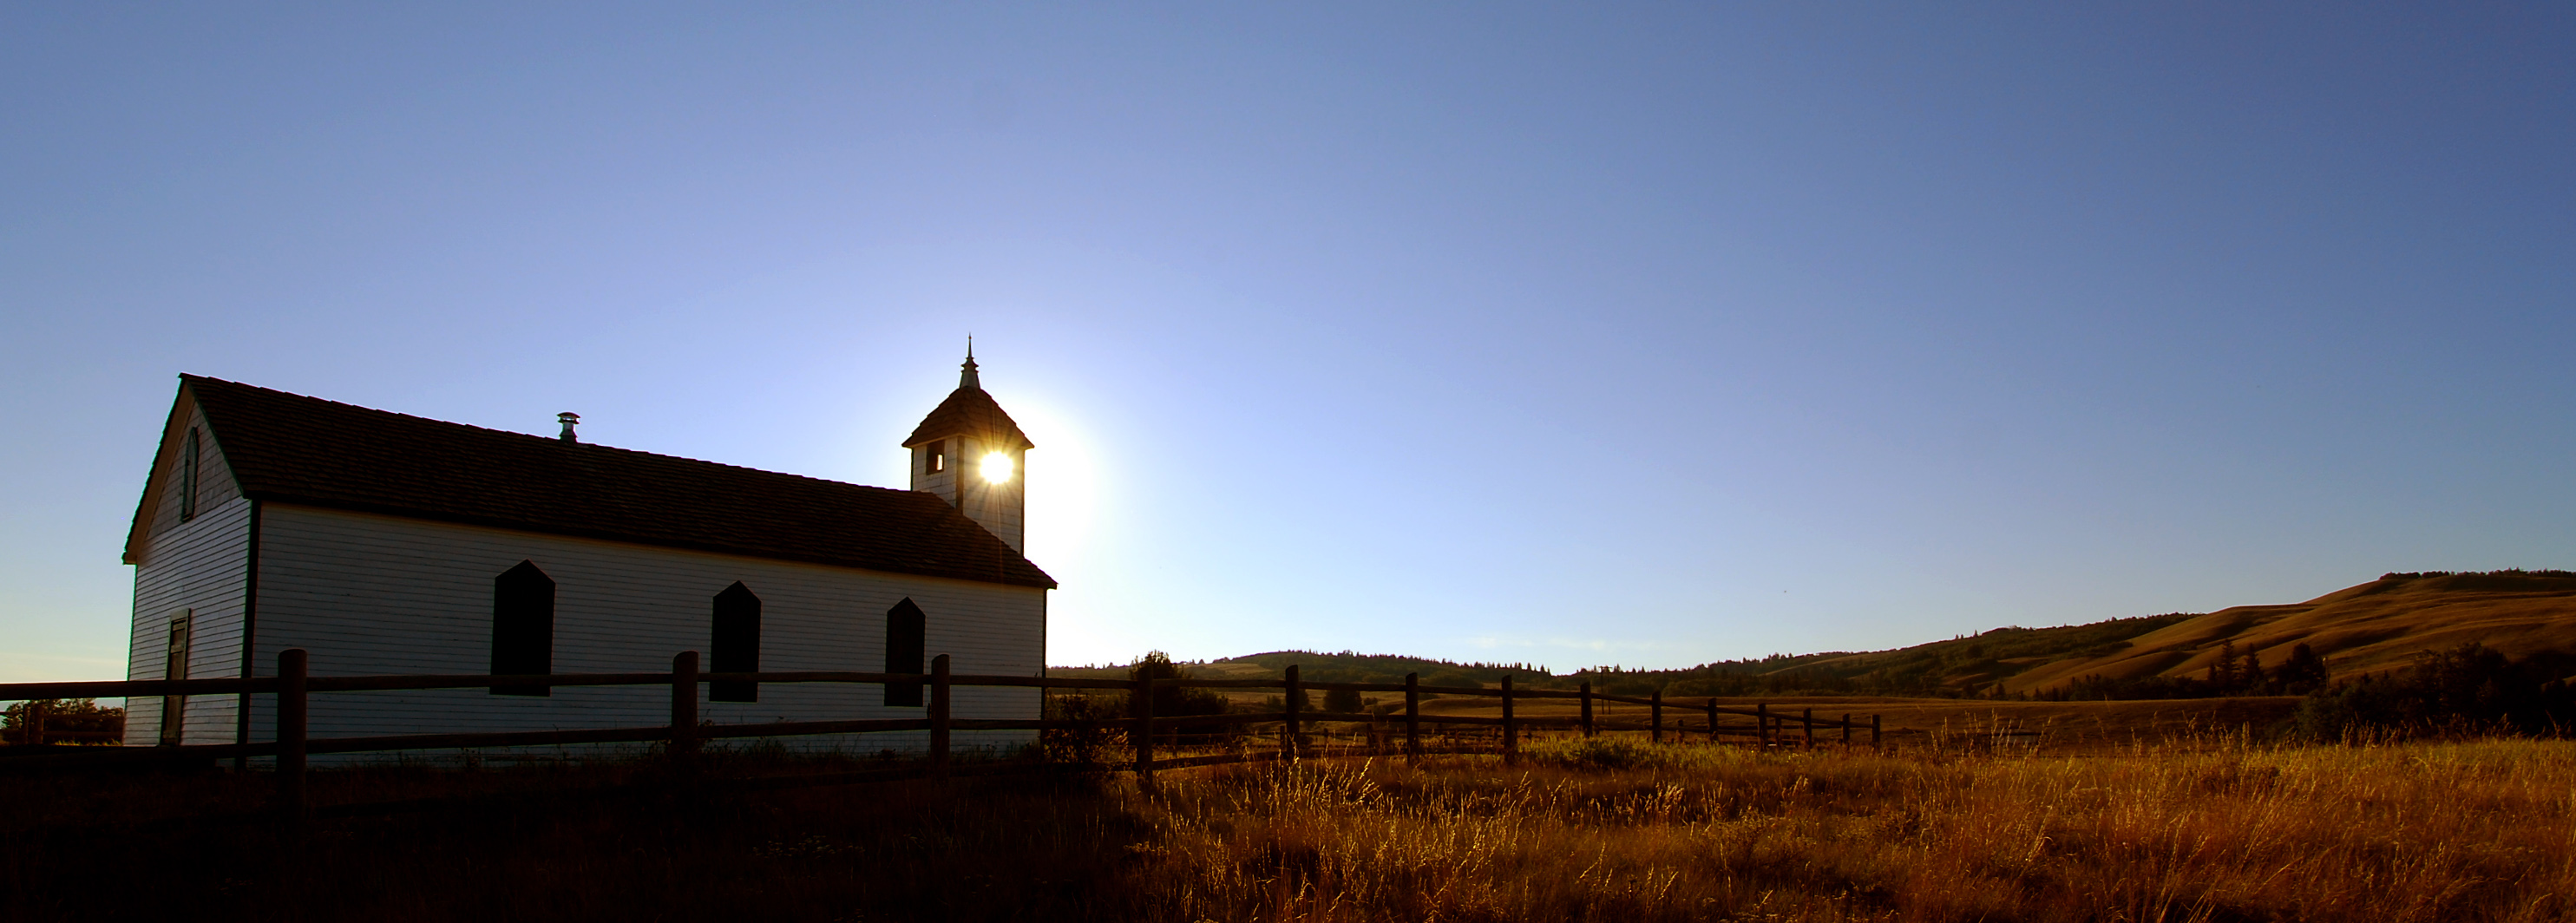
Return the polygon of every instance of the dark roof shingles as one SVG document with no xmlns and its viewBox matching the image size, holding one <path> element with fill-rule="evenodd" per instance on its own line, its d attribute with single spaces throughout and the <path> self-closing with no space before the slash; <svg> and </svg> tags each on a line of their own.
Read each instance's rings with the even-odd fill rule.
<svg viewBox="0 0 2576 923">
<path fill-rule="evenodd" d="M 979 388 L 961 387 L 954 391 L 929 414 L 903 444 L 907 447 L 954 435 L 967 434 L 1010 445 L 1022 450 L 1034 447 L 1009 416 L 988 393 Z"/>
<path fill-rule="evenodd" d="M 865 486 L 430 420 L 199 376 L 184 376 L 245 494 L 260 499 L 776 559 L 1050 589 L 1056 582 L 1012 548 L 933 494 Z"/>
</svg>

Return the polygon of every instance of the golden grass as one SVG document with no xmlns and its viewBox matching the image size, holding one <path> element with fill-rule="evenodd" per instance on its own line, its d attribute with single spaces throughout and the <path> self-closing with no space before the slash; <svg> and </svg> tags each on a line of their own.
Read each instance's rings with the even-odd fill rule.
<svg viewBox="0 0 2576 923">
<path fill-rule="evenodd" d="M 2375 747 L 2274 749 L 2224 742 L 2143 747 L 2115 756 L 2032 758 L 1815 752 L 1765 756 L 1738 749 L 1559 742 L 1542 746 L 1528 767 L 1504 768 L 1485 758 L 1311 766 L 1293 772 L 1230 769 L 1133 797 L 1157 834 L 1131 879 L 1169 919 L 1430 920 L 2537 920 L 2566 918 L 2576 888 L 2576 745 L 2518 741 Z"/>
</svg>

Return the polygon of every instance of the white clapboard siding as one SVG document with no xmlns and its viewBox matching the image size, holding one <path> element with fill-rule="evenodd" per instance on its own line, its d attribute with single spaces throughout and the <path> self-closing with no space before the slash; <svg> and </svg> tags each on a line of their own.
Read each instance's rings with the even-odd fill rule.
<svg viewBox="0 0 2576 923">
<path fill-rule="evenodd" d="M 914 446 L 910 489 L 939 495 L 1016 551 L 1024 552 L 1026 471 L 1025 453 L 1014 447 L 982 442 L 965 433 L 942 437 L 948 456 L 945 470 L 930 472 L 928 443 Z M 1013 457 L 1014 477 L 999 485 L 984 481 L 979 473 L 983 454 L 999 449 Z"/>
<path fill-rule="evenodd" d="M 966 452 L 963 466 L 952 469 L 961 500 L 957 501 L 960 510 L 1016 550 L 1024 550 L 1024 495 L 1026 480 L 1022 453 L 1012 447 L 982 442 L 971 437 L 958 437 L 951 441 Z M 998 450 L 1013 458 L 1014 474 L 1009 480 L 998 484 L 988 482 L 980 475 L 982 456 Z"/>
<path fill-rule="evenodd" d="M 1034 588 L 885 573 L 271 503 L 261 515 L 256 672 L 273 676 L 280 650 L 304 647 L 314 676 L 489 672 L 494 578 L 523 560 L 534 561 L 556 584 L 553 668 L 556 673 L 666 672 L 676 651 L 697 650 L 706 670 L 714 596 L 739 580 L 762 599 L 760 667 L 765 671 L 884 669 L 886 611 L 908 596 L 926 612 L 927 656 L 950 653 L 956 674 L 1042 675 L 1045 637 L 1045 592 Z M 494 696 L 482 689 L 317 694 L 310 705 L 312 737 L 660 725 L 668 722 L 668 687 L 557 688 L 551 697 Z M 924 717 L 923 707 L 885 707 L 879 686 L 768 684 L 755 703 L 703 702 L 699 715 L 715 723 Z M 1036 719 L 1039 692 L 1023 688 L 959 688 L 954 699 L 955 717 Z M 784 739 L 791 743 L 867 751 L 921 749 L 923 733 Z M 1034 739 L 1031 732 L 958 732 L 956 746 L 1012 747 Z M 256 708 L 253 739 L 270 739 L 271 709 Z"/>
<path fill-rule="evenodd" d="M 128 675 L 129 680 L 166 679 L 168 629 L 172 616 L 182 609 L 193 609 L 188 678 L 225 678 L 242 676 L 245 596 L 253 503 L 241 496 L 211 432 L 192 407 L 177 415 L 165 438 L 171 449 L 160 454 L 167 461 L 151 474 L 147 495 L 156 497 L 137 560 Z M 186 700 L 182 743 L 195 744 L 236 743 L 238 695 L 192 696 Z M 196 516 L 182 523 L 178 471 L 181 442 L 191 424 L 205 434 L 201 449 Z M 161 697 L 138 697 L 127 701 L 126 745 L 151 745 L 159 741 L 163 718 Z"/>
</svg>

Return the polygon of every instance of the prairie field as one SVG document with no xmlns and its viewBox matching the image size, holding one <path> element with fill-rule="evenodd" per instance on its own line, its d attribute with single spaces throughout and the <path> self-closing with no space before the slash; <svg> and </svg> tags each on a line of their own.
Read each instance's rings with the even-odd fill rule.
<svg viewBox="0 0 2576 923">
<path fill-rule="evenodd" d="M 316 803 L 470 788 L 491 793 L 605 779 L 616 796 L 494 801 L 483 807 L 318 821 L 299 839 L 262 824 L 150 824 L 136 805 L 256 803 L 260 778 L 18 779 L 6 788 L 0 907 L 10 919 L 266 919 L 1297 920 L 2030 920 L 2552 920 L 2576 917 L 2576 743 L 2519 739 L 2272 747 L 2218 731 L 2054 754 L 1981 746 L 1976 735 L 1933 732 L 1891 749 L 1772 750 L 1573 736 L 1532 740 L 1515 766 L 1492 756 L 1358 757 L 1164 771 L 1149 789 L 1125 775 L 890 783 L 728 794 L 678 785 L 646 766 L 443 772 L 395 768 L 317 773 Z"/>
</svg>

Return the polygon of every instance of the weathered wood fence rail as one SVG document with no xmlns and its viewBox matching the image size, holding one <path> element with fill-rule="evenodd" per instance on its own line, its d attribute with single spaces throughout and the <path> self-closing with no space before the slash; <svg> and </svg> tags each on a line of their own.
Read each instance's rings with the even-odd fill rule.
<svg viewBox="0 0 2576 923">
<path fill-rule="evenodd" d="M 928 730 L 927 770 L 934 776 L 948 772 L 951 732 L 965 730 L 1113 730 L 1126 732 L 1133 751 L 1133 769 L 1150 784 L 1154 770 L 1273 757 L 1259 754 L 1207 754 L 1157 760 L 1153 753 L 1158 731 L 1250 724 L 1281 724 L 1281 758 L 1315 752 L 1304 740 L 1307 722 L 1401 723 L 1405 756 L 1424 754 L 1423 725 L 1499 726 L 1501 755 L 1515 761 L 1523 729 L 1646 730 L 1658 742 L 1695 731 L 1711 742 L 1734 736 L 1762 746 L 1816 745 L 1818 730 L 1838 731 L 1844 745 L 1865 729 L 1873 747 L 1883 739 L 1879 717 L 1830 716 L 1721 705 L 1713 698 L 1696 703 L 1594 692 L 1587 682 L 1574 689 L 1516 689 L 1508 677 L 1497 688 L 1425 686 L 1411 673 L 1403 683 L 1304 683 L 1294 665 L 1279 679 L 1086 679 L 950 673 L 948 655 L 937 656 L 928 674 L 828 671 L 732 673 L 699 673 L 697 652 L 680 652 L 668 673 L 501 675 L 467 674 L 356 676 L 310 676 L 306 650 L 292 649 L 280 653 L 276 677 L 0 684 L 0 701 L 79 698 L 249 694 L 276 696 L 276 739 L 261 743 L 67 748 L 0 758 L 0 769 L 181 760 L 275 758 L 281 808 L 300 813 L 307 756 L 343 753 L 664 742 L 673 758 L 687 759 L 705 740 Z M 639 727 L 308 738 L 309 700 L 314 693 L 541 686 L 667 686 L 671 691 L 670 724 Z M 699 723 L 697 687 L 709 683 L 823 683 L 926 686 L 931 695 L 923 718 L 805 721 L 726 725 Z M 1007 720 L 951 717 L 951 690 L 958 685 L 1128 692 L 1128 718 Z M 1160 687 L 1282 690 L 1280 712 L 1153 715 L 1153 691 Z M 1300 703 L 1308 691 L 1403 693 L 1402 711 L 1309 712 Z M 1499 699 L 1499 717 L 1422 711 L 1425 696 Z M 1580 711 L 1575 717 L 1539 718 L 1517 715 L 1515 704 L 1538 699 L 1577 699 Z M 1596 707 L 1615 703 L 1646 706 L 1647 722 L 1613 722 L 1595 716 Z M 1723 724 L 1721 716 L 1752 719 Z"/>
</svg>

